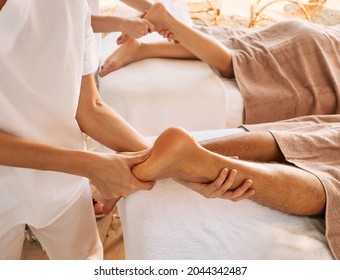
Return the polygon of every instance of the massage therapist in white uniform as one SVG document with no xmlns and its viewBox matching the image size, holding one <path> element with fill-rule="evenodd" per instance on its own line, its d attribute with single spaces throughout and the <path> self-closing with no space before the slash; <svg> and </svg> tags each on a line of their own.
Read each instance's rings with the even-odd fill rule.
<svg viewBox="0 0 340 280">
<path fill-rule="evenodd" d="M 84 132 L 102 144 L 115 151 L 135 151 L 147 148 L 150 144 L 110 108 L 103 103 L 96 88 L 93 75 L 99 65 L 95 55 L 93 34 L 90 24 L 90 12 L 86 1 L 52 0 L 0 0 L 0 102 L 1 106 L 0 121 L 0 259 L 20 259 L 24 239 L 25 225 L 29 225 L 47 253 L 50 259 L 103 259 L 103 251 L 96 226 L 88 180 L 91 180 L 106 198 L 114 198 L 124 196 L 139 189 L 151 189 L 154 182 L 140 182 L 130 172 L 132 166 L 145 160 L 146 156 L 124 156 L 113 153 L 106 154 L 85 151 Z"/>
<path fill-rule="evenodd" d="M 146 160 L 149 154 L 143 153 L 133 156 L 117 154 L 122 151 L 140 151 L 150 147 L 150 143 L 101 100 L 95 83 L 94 74 L 98 67 L 88 4 L 86 0 L 73 1 L 65 0 L 0 0 L 0 102 L 1 106 L 0 119 L 0 259 L 20 259 L 25 233 L 25 226 L 28 225 L 41 244 L 50 259 L 103 259 L 103 249 L 98 233 L 93 211 L 89 180 L 96 186 L 104 198 L 116 200 L 138 190 L 149 190 L 154 186 L 154 182 L 142 182 L 136 179 L 130 171 L 133 166 Z M 85 134 L 112 150 L 112 154 L 85 151 Z M 222 185 L 226 178 L 222 171 L 220 176 L 210 185 L 213 190 Z"/>
</svg>

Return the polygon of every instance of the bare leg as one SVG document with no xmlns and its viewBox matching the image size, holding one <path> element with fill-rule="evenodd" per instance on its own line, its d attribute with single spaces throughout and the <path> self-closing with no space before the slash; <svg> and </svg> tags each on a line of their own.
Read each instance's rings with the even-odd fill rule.
<svg viewBox="0 0 340 280">
<path fill-rule="evenodd" d="M 219 172 L 222 168 L 235 169 L 239 172 L 235 181 L 235 187 L 240 185 L 244 181 L 249 178 L 253 181 L 252 187 L 255 191 L 255 195 L 251 196 L 253 200 L 263 205 L 289 213 L 301 215 L 310 215 L 319 214 L 324 211 L 325 203 L 325 194 L 321 183 L 315 176 L 307 172 L 289 165 L 273 163 L 262 163 L 239 160 L 225 157 L 209 151 L 196 143 L 192 137 L 184 130 L 176 128 L 170 128 L 161 134 L 157 139 L 154 145 L 151 156 L 143 163 L 134 167 L 133 172 L 138 179 L 147 181 L 170 177 L 175 177 L 198 182 L 207 182 L 212 181 L 217 177 Z M 238 145 L 239 151 L 242 151 L 242 141 Z M 238 154 L 236 150 L 231 155 Z M 269 133 L 263 133 L 268 137 Z M 228 145 L 227 140 L 224 144 Z"/>
<path fill-rule="evenodd" d="M 161 42 L 157 43 L 141 43 L 134 39 L 130 39 L 106 59 L 99 73 L 100 76 L 104 76 L 109 73 L 133 62 L 148 58 L 167 58 L 190 59 L 200 59 L 218 70 L 222 76 L 233 79 L 234 75 L 230 51 L 222 44 L 217 40 L 199 31 L 185 25 L 173 17 L 167 12 L 162 4 L 155 3 L 145 17 L 148 20 L 157 22 L 158 31 L 165 29 L 169 29 L 174 33 L 176 40 L 180 40 L 180 44 L 176 43 Z"/>
<path fill-rule="evenodd" d="M 100 76 L 104 76 L 109 73 L 129 64 L 137 61 L 149 58 L 166 58 L 189 59 L 197 59 L 195 56 L 181 45 L 176 43 L 163 42 L 153 43 L 141 43 L 135 39 L 131 38 L 126 43 L 121 46 L 106 59 L 99 73 Z"/>
<path fill-rule="evenodd" d="M 210 36 L 187 26 L 175 18 L 170 13 L 169 14 L 161 3 L 153 4 L 144 18 L 148 20 L 154 24 L 157 31 L 169 30 L 173 33 L 175 38 L 182 46 L 188 50 L 198 58 L 218 70 L 222 76 L 229 78 L 234 77 L 231 54 L 230 50 L 225 47 L 222 43 Z"/>
<path fill-rule="evenodd" d="M 222 155 L 229 156 L 236 155 L 239 159 L 244 160 L 260 162 L 267 162 L 286 163 L 284 157 L 275 140 L 272 135 L 268 132 L 251 132 L 253 133 L 248 133 L 232 135 L 224 137 L 221 137 L 200 142 L 200 145 L 209 150 L 215 153 Z"/>
</svg>

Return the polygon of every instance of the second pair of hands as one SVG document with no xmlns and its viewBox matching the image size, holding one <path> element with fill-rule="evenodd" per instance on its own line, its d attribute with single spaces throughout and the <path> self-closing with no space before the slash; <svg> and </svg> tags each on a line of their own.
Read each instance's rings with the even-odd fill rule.
<svg viewBox="0 0 340 280">
<path fill-rule="evenodd" d="M 150 22 L 148 20 L 144 19 L 144 17 L 147 12 L 147 10 L 140 15 L 136 17 L 126 18 L 126 22 L 123 26 L 122 34 L 117 38 L 116 42 L 119 46 L 125 43 L 131 38 L 138 39 L 146 35 L 155 31 L 156 31 L 156 29 L 154 25 Z M 174 39 L 174 34 L 168 30 L 163 30 L 158 33 L 163 37 L 165 38 L 170 42 L 176 41 Z"/>
</svg>

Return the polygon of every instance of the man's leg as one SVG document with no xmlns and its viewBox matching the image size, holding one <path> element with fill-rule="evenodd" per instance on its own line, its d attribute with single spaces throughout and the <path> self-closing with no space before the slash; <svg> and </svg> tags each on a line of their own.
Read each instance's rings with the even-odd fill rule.
<svg viewBox="0 0 340 280">
<path fill-rule="evenodd" d="M 228 156 L 236 155 L 239 159 L 243 160 L 261 162 L 270 163 L 268 162 L 285 163 L 285 159 L 281 151 L 272 135 L 268 132 L 252 132 L 250 133 L 244 133 L 238 134 L 212 139 L 207 140 L 200 142 L 200 145 L 208 150 L 221 155 Z"/>
<path fill-rule="evenodd" d="M 176 128 L 170 128 L 161 134 L 157 139 L 152 150 L 151 156 L 143 163 L 134 167 L 133 172 L 138 179 L 145 181 L 156 180 L 170 177 L 183 179 L 196 182 L 206 182 L 213 181 L 218 175 L 222 168 L 236 169 L 238 174 L 234 184 L 235 188 L 247 179 L 253 180 L 252 188 L 256 191 L 251 199 L 263 205 L 289 213 L 303 215 L 313 215 L 323 213 L 325 205 L 325 195 L 323 187 L 317 177 L 305 171 L 286 164 L 255 162 L 235 159 L 226 156 L 234 156 L 240 154 L 242 158 L 255 160 L 259 156 L 265 155 L 260 160 L 264 161 L 278 159 L 282 159 L 274 139 L 267 131 L 262 135 L 257 133 L 252 140 L 253 134 L 249 132 L 248 136 L 244 138 L 240 135 L 239 141 L 230 144 L 229 151 L 225 150 L 226 157 L 212 152 L 202 147 L 184 130 Z M 253 147 L 248 143 L 256 143 L 255 141 L 261 141 Z M 224 145 L 229 145 L 227 136 L 224 141 Z M 256 146 L 261 150 L 255 151 Z"/>
<path fill-rule="evenodd" d="M 152 5 L 144 18 L 148 20 L 154 24 L 157 31 L 168 30 L 174 34 L 174 38 L 185 48 L 191 52 L 195 56 L 218 70 L 222 76 L 229 78 L 234 77 L 232 62 L 231 51 L 220 42 L 214 38 L 206 34 L 187 26 L 167 12 L 162 3 L 157 3 Z"/>
<path fill-rule="evenodd" d="M 39 241 L 46 252 L 50 259 L 64 259 L 68 260 L 85 259 L 103 259 L 103 248 L 98 234 L 97 227 L 94 215 L 90 191 L 88 190 L 82 194 L 82 195 L 74 205 L 62 216 L 53 223 L 45 228 L 37 229 L 30 226 L 32 231 Z"/>
<path fill-rule="evenodd" d="M 3 235 L 0 238 L 0 260 L 20 260 L 25 236 L 25 224 L 21 224 L 14 227 L 9 230 Z"/>
</svg>

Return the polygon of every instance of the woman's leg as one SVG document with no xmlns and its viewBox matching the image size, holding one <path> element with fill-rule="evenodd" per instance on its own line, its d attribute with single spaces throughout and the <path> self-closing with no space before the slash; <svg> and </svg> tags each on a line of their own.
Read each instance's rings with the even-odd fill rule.
<svg viewBox="0 0 340 280">
<path fill-rule="evenodd" d="M 214 38 L 199 31 L 189 27 L 179 21 L 173 17 L 167 12 L 162 4 L 156 2 L 150 9 L 145 18 L 151 21 L 157 22 L 156 28 L 160 31 L 164 29 L 170 30 L 174 35 L 176 39 L 180 43 L 174 43 L 162 42 L 145 44 L 133 39 L 131 39 L 123 45 L 107 58 L 102 67 L 99 75 L 103 76 L 126 65 L 136 61 L 148 58 L 168 58 L 191 59 L 200 59 L 218 70 L 223 77 L 233 78 L 234 76 L 232 65 L 231 53 L 224 45 Z"/>
<path fill-rule="evenodd" d="M 134 167 L 133 172 L 137 178 L 144 181 L 148 181 L 171 177 L 174 178 L 179 178 L 200 183 L 213 181 L 218 175 L 222 168 L 228 168 L 228 170 L 236 169 L 238 173 L 237 177 L 234 183 L 235 188 L 248 179 L 253 180 L 252 188 L 256 191 L 251 199 L 263 205 L 289 213 L 303 215 L 310 215 L 319 214 L 324 211 L 325 203 L 325 195 L 323 187 L 317 177 L 303 170 L 289 165 L 274 163 L 264 163 L 233 159 L 212 152 L 199 145 L 186 131 L 176 128 L 170 128 L 161 134 L 157 139 L 152 150 L 151 156 L 145 162 Z M 275 155 L 277 151 L 275 140 L 270 133 L 264 132 L 262 136 L 258 134 L 256 136 L 256 141 L 264 141 L 267 150 L 268 149 L 274 153 L 270 156 L 270 152 L 266 152 L 266 158 L 280 158 L 280 155 Z M 230 144 L 235 146 L 229 149 L 231 157 L 237 155 L 248 145 L 248 141 L 252 138 L 250 131 L 245 141 L 241 137 L 238 144 L 235 142 Z M 261 155 L 264 150 L 262 149 L 258 151 L 254 151 L 254 155 Z M 225 137 L 224 145 L 228 145 L 228 141 Z"/>
<path fill-rule="evenodd" d="M 198 58 L 218 70 L 222 76 L 229 78 L 234 77 L 232 62 L 231 51 L 220 42 L 212 37 L 206 34 L 187 26 L 183 23 L 175 18 L 169 13 L 167 11 L 161 3 L 153 4 L 144 18 L 148 20 L 154 24 L 157 31 L 168 30 L 174 35 L 175 40 L 179 42 L 182 46 L 188 50 Z"/>
<path fill-rule="evenodd" d="M 111 72 L 116 70 L 131 63 L 141 60 L 149 58 L 165 58 L 188 59 L 197 59 L 197 57 L 195 56 L 181 45 L 177 43 L 162 42 L 148 43 L 142 43 L 135 39 L 131 38 L 126 43 L 122 45 L 106 59 L 101 68 L 99 75 L 104 76 Z"/>
</svg>

